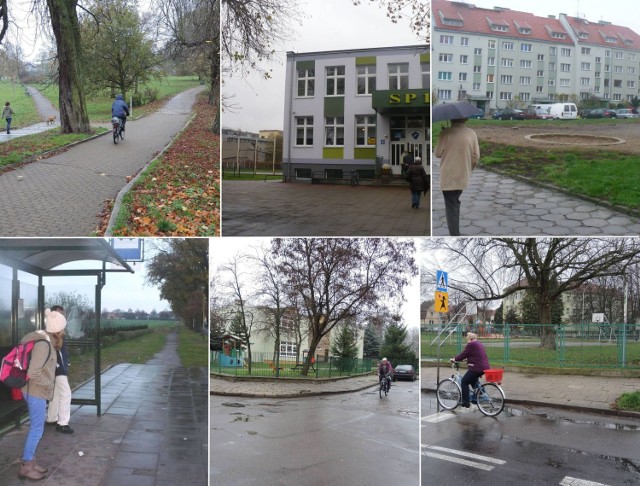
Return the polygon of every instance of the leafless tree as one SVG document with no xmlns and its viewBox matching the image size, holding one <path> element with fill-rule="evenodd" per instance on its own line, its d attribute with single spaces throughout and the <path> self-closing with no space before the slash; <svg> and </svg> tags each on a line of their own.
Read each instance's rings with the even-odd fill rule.
<svg viewBox="0 0 640 486">
<path fill-rule="evenodd" d="M 434 282 L 436 269 L 449 269 L 449 288 L 460 292 L 476 301 L 500 300 L 520 290 L 526 289 L 536 297 L 539 316 L 538 323 L 551 324 L 551 310 L 554 303 L 565 292 L 576 289 L 598 277 L 617 276 L 623 275 L 629 266 L 637 263 L 640 256 L 640 240 L 619 238 L 611 239 L 544 238 L 536 239 L 495 238 L 491 239 L 473 239 L 427 240 L 424 244 L 427 263 L 427 270 L 432 276 L 430 281 Z M 550 349 L 555 347 L 553 330 L 547 325 L 541 337 L 541 346 Z"/>
<path fill-rule="evenodd" d="M 415 247 L 412 241 L 385 239 L 351 239 L 337 238 L 333 239 L 308 238 L 304 239 L 273 239 L 272 250 L 281 263 L 279 268 L 291 292 L 298 294 L 310 325 L 310 337 L 309 352 L 301 374 L 306 375 L 320 340 L 338 325 L 353 322 L 362 322 L 385 301 L 402 298 L 403 290 L 411 277 L 417 273 L 414 260 Z"/>
<path fill-rule="evenodd" d="M 418 35 L 418 37 L 428 43 L 430 38 L 430 25 L 431 3 L 427 0 L 368 0 L 369 3 L 376 3 L 386 9 L 387 15 L 393 23 L 397 23 L 402 19 L 407 19 L 411 25 L 411 29 Z M 353 0 L 354 5 L 360 5 L 367 0 Z"/>
</svg>

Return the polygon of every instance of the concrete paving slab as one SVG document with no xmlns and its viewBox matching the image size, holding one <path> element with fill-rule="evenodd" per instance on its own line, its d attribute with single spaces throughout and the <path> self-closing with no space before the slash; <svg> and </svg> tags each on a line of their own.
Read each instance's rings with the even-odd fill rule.
<svg viewBox="0 0 640 486">
<path fill-rule="evenodd" d="M 186 368 L 153 364 L 119 364 L 102 373 L 103 403 L 103 415 L 97 418 L 95 406 L 74 406 L 70 424 L 76 433 L 70 435 L 57 433 L 55 427 L 47 426 L 38 448 L 38 460 L 51 469 L 49 475 L 38 484 L 61 486 L 125 486 L 181 484 L 192 486 L 206 485 L 208 476 L 208 415 L 208 392 L 208 374 L 206 368 Z M 28 428 L 28 424 L 0 436 L 0 483 L 4 486 L 21 485 L 25 482 L 17 478 L 19 458 Z M 117 405 L 120 396 L 127 396 L 127 400 L 137 399 L 135 406 L 125 409 Z M 85 395 L 95 385 L 92 381 L 74 392 L 74 396 Z M 179 418 L 171 412 L 180 411 Z M 187 395 L 192 406 L 188 406 Z"/>
<path fill-rule="evenodd" d="M 640 219 L 615 210 L 549 189 L 543 189 L 513 178 L 477 168 L 473 171 L 468 190 L 464 191 L 461 197 L 461 208 L 460 229 L 463 236 L 619 236 L 636 235 L 640 233 Z M 443 198 L 439 186 L 439 173 L 440 159 L 433 156 L 432 173 L 433 201 L 432 224 L 434 236 L 448 236 Z"/>
</svg>

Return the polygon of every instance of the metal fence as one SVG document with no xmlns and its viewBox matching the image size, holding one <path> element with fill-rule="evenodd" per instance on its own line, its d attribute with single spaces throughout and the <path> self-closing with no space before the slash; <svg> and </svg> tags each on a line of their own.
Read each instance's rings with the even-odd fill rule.
<svg viewBox="0 0 640 486">
<path fill-rule="evenodd" d="M 281 356 L 277 360 L 273 353 L 263 353 L 253 352 L 250 363 L 247 354 L 232 349 L 229 354 L 219 351 L 211 351 L 210 367 L 211 371 L 216 373 L 233 376 L 247 376 L 281 378 L 305 378 L 302 374 L 304 366 L 303 360 L 288 356 Z M 306 378 L 326 378 L 364 374 L 376 369 L 376 365 L 372 359 L 351 359 L 332 357 L 327 359 L 319 354 L 312 362 Z"/>
<path fill-rule="evenodd" d="M 458 324 L 445 330 L 434 326 L 422 328 L 421 350 L 422 360 L 447 359 L 460 353 L 466 344 L 464 337 L 466 331 L 475 332 L 485 348 L 491 365 L 517 365 L 556 368 L 567 368 L 640 369 L 640 326 L 631 324 L 590 323 L 571 325 L 548 325 L 534 324 L 491 326 L 469 326 L 465 324 Z"/>
</svg>

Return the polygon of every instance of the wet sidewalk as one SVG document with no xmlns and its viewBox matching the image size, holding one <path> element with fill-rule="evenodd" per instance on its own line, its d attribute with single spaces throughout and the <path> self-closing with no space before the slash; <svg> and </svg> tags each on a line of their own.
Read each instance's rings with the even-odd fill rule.
<svg viewBox="0 0 640 486">
<path fill-rule="evenodd" d="M 536 374 L 516 372 L 511 372 L 507 370 L 504 374 L 502 385 L 508 403 L 539 406 L 564 408 L 590 412 L 610 413 L 640 418 L 640 412 L 617 412 L 611 406 L 619 396 L 626 392 L 640 391 L 640 378 L 605 377 L 595 376 Z M 421 388 L 424 393 L 435 393 L 437 381 L 437 367 L 421 367 Z M 450 377 L 452 373 L 450 366 L 440 367 L 440 380 Z M 462 375 L 467 371 L 460 369 Z"/>
<path fill-rule="evenodd" d="M 72 147 L 47 159 L 29 163 L 0 174 L 0 206 L 4 209 L 0 221 L 0 235 L 7 237 L 44 236 L 48 237 L 69 236 L 91 236 L 99 226 L 106 201 L 114 199 L 127 184 L 129 180 L 147 166 L 175 137 L 182 130 L 192 113 L 192 107 L 198 94 L 204 87 L 200 86 L 180 93 L 170 100 L 162 109 L 150 116 L 131 121 L 127 124 L 126 139 L 115 146 L 110 136 L 97 137 Z"/>
<path fill-rule="evenodd" d="M 631 235 L 640 233 L 640 219 L 608 207 L 583 199 L 566 195 L 554 189 L 528 183 L 500 174 L 478 168 L 473 171 L 468 189 L 463 192 L 461 198 L 460 230 L 463 236 L 562 236 Z M 432 165 L 433 193 L 433 236 L 448 236 L 443 197 L 439 188 L 440 180 L 439 173 L 440 159 L 434 157 Z"/>
<path fill-rule="evenodd" d="M 38 462 L 48 467 L 50 471 L 45 479 L 37 484 L 63 486 L 166 486 L 180 484 L 192 486 L 206 486 L 208 476 L 208 374 L 206 368 L 185 368 L 175 364 L 175 332 L 162 353 L 146 364 L 119 364 L 102 373 L 102 416 L 96 417 L 96 406 L 73 406 L 70 424 L 75 433 L 69 435 L 56 432 L 55 426 L 45 425 L 45 433 L 39 445 L 37 454 Z M 7 486 L 27 484 L 17 477 L 18 464 L 28 427 L 24 425 L 0 436 L 0 484 Z M 74 398 L 93 398 L 94 382 L 90 381 L 73 392 Z"/>
<path fill-rule="evenodd" d="M 411 209 L 411 193 L 408 187 L 384 186 L 358 186 L 292 183 L 253 181 L 222 181 L 222 236 L 430 236 L 431 225 L 430 192 L 421 198 L 420 209 Z"/>
<path fill-rule="evenodd" d="M 211 374 L 210 383 L 211 395 L 269 398 L 290 398 L 345 393 L 357 391 L 378 385 L 377 375 L 368 375 L 329 380 L 288 380 L 284 379 L 244 380 L 233 381 L 229 379 L 223 379 Z"/>
</svg>

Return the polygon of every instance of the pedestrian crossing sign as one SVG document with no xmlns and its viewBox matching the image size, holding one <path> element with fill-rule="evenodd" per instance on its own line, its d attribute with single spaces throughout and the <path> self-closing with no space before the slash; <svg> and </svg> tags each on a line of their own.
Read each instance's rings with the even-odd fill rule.
<svg viewBox="0 0 640 486">
<path fill-rule="evenodd" d="M 435 291 L 435 311 L 442 313 L 448 313 L 448 292 Z"/>
<path fill-rule="evenodd" d="M 448 273 L 446 272 L 441 270 L 437 270 L 436 277 L 436 291 L 444 292 L 448 292 Z"/>
</svg>

